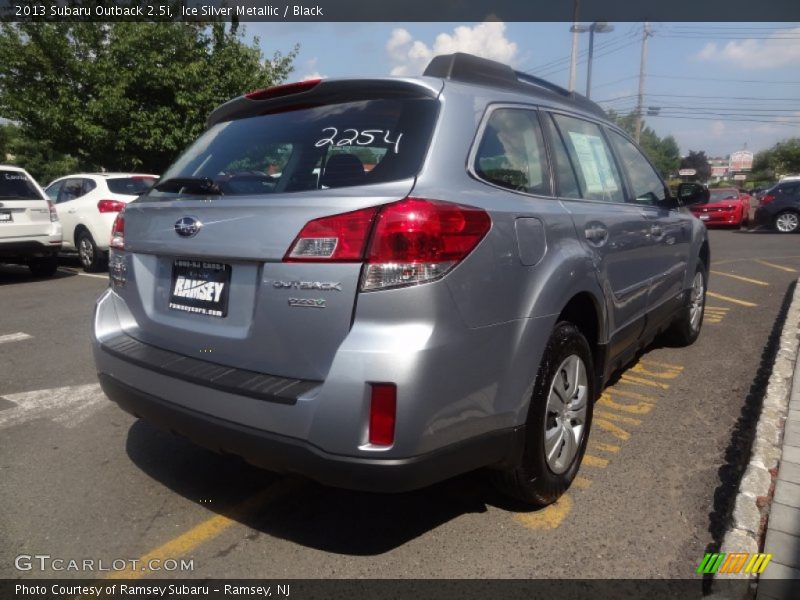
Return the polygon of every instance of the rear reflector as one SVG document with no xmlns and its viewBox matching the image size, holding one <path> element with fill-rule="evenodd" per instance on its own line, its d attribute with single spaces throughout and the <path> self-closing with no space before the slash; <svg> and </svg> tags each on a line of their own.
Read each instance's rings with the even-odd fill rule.
<svg viewBox="0 0 800 600">
<path fill-rule="evenodd" d="M 770 194 L 767 194 L 761 198 L 760 204 L 763 206 L 772 202 L 775 200 L 775 196 Z"/>
<path fill-rule="evenodd" d="M 369 443 L 373 445 L 388 446 L 393 445 L 396 419 L 396 385 L 387 383 L 372 383 L 371 388 L 371 397 L 369 427 Z"/>
<path fill-rule="evenodd" d="M 111 238 L 110 243 L 110 247 L 115 249 L 122 250 L 124 249 L 124 231 L 125 227 L 124 217 L 124 213 L 120 212 L 117 216 L 112 226 Z"/>
<path fill-rule="evenodd" d="M 117 200 L 102 199 L 98 202 L 97 206 L 100 213 L 117 213 L 122 211 L 125 207 L 125 203 Z"/>
<path fill-rule="evenodd" d="M 291 83 L 252 91 L 245 94 L 246 98 L 252 100 L 264 100 L 304 92 L 310 90 L 322 81 L 318 78 L 316 79 L 310 79 L 299 82 Z"/>
</svg>

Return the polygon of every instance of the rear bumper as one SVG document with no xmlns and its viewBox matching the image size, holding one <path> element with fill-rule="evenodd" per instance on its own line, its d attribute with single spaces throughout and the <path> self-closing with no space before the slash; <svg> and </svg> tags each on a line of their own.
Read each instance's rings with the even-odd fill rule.
<svg viewBox="0 0 800 600">
<path fill-rule="evenodd" d="M 732 212 L 708 213 L 693 213 L 699 219 L 707 226 L 729 226 L 742 224 L 742 215 L 740 211 L 730 211 Z"/>
<path fill-rule="evenodd" d="M 383 459 L 346 456 L 328 453 L 305 441 L 260 430 L 192 410 L 135 389 L 103 372 L 97 375 L 105 394 L 126 411 L 173 433 L 186 437 L 201 446 L 220 452 L 238 455 L 252 464 L 272 471 L 297 473 L 326 485 L 358 490 L 380 492 L 402 492 L 420 488 L 486 465 L 511 460 L 520 453 L 524 443 L 525 428 L 521 426 L 492 432 L 418 456 L 406 458 Z"/>
<path fill-rule="evenodd" d="M 40 240 L 22 240 L 6 241 L 0 240 L 0 259 L 19 259 L 50 256 L 57 254 L 61 248 L 61 241 L 60 236 L 56 239 L 48 238 L 43 238 Z"/>
</svg>

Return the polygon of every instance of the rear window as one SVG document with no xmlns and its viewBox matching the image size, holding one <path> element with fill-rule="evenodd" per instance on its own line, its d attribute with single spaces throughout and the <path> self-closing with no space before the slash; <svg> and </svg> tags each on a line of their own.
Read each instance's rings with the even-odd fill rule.
<svg viewBox="0 0 800 600">
<path fill-rule="evenodd" d="M 41 200 L 43 197 L 25 173 L 16 171 L 0 170 L 0 200 Z"/>
<path fill-rule="evenodd" d="M 217 124 L 204 133 L 162 177 L 161 182 L 178 178 L 210 178 L 224 195 L 287 193 L 323 189 L 360 186 L 410 178 L 417 174 L 425 157 L 438 111 L 438 100 L 408 98 L 355 101 L 256 116 Z M 155 190 L 149 196 L 173 195 Z"/>
<path fill-rule="evenodd" d="M 739 193 L 737 190 L 729 189 L 711 189 L 710 192 L 710 200 L 711 202 L 727 200 L 735 200 L 739 198 Z"/>
<path fill-rule="evenodd" d="M 147 192 L 156 180 L 155 178 L 147 177 L 128 177 L 124 178 L 112 178 L 107 180 L 107 184 L 110 191 L 115 194 L 132 195 L 139 195 Z"/>
</svg>

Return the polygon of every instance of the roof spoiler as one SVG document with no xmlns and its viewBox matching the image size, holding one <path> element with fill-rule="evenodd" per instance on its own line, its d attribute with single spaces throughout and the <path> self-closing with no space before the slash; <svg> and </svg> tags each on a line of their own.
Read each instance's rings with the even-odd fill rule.
<svg viewBox="0 0 800 600">
<path fill-rule="evenodd" d="M 515 70 L 505 64 L 473 55 L 459 52 L 447 55 L 440 55 L 433 58 L 422 75 L 473 84 L 491 85 L 507 87 L 523 93 L 534 91 L 540 95 L 550 95 L 562 100 L 566 98 L 584 110 L 600 115 L 607 116 L 601 107 L 584 96 L 575 92 L 571 92 L 557 85 L 535 76 Z"/>
</svg>

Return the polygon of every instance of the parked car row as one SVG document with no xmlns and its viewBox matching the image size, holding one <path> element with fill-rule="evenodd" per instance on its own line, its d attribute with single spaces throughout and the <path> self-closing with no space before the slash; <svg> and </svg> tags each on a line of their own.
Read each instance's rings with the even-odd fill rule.
<svg viewBox="0 0 800 600">
<path fill-rule="evenodd" d="M 118 173 L 84 174 L 71 175 L 57 179 L 43 190 L 31 175 L 21 167 L 0 165 L 0 263 L 26 264 L 35 276 L 52 276 L 57 270 L 59 252 L 78 252 L 82 266 L 87 271 L 101 270 L 107 262 L 111 229 L 115 218 L 128 203 L 150 188 L 157 179 L 157 175 Z"/>
</svg>

